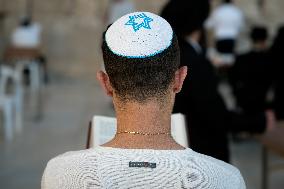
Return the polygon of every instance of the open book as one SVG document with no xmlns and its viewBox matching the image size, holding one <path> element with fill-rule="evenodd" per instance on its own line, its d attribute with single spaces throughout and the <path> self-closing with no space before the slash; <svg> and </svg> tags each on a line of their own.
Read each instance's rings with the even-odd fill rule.
<svg viewBox="0 0 284 189">
<path fill-rule="evenodd" d="M 95 115 L 92 120 L 92 121 L 90 125 L 87 144 L 87 148 L 94 147 L 105 143 L 111 140 L 115 136 L 116 130 L 116 119 L 115 117 L 111 117 L 101 116 Z M 171 119 L 171 133 L 176 142 L 185 147 L 188 147 L 188 140 L 186 126 L 186 122 L 185 118 L 183 114 L 172 114 Z"/>
</svg>

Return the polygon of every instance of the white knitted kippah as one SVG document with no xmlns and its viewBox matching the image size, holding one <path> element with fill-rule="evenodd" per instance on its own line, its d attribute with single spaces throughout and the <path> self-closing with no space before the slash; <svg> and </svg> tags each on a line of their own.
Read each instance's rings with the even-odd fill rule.
<svg viewBox="0 0 284 189">
<path fill-rule="evenodd" d="M 126 15 L 122 17 L 115 22 L 110 26 L 106 32 L 105 37 L 106 44 L 113 53 L 122 56 L 130 58 L 143 58 L 153 56 L 160 53 L 166 49 L 171 45 L 173 36 L 173 31 L 170 25 L 166 20 L 159 16 L 149 12 L 135 12 Z"/>
</svg>

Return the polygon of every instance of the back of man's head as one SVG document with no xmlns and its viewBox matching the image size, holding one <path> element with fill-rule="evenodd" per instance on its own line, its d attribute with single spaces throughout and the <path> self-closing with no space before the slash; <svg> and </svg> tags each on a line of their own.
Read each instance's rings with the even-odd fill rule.
<svg viewBox="0 0 284 189">
<path fill-rule="evenodd" d="M 177 39 L 171 27 L 168 22 L 159 16 L 148 12 L 135 12 L 122 17 L 112 24 L 103 35 L 103 40 L 102 49 L 105 67 L 107 73 L 112 87 L 120 100 L 129 102 L 133 101 L 135 102 L 144 103 L 154 98 L 160 100 L 166 95 L 170 85 L 174 79 L 175 73 L 179 66 L 179 49 Z"/>
</svg>

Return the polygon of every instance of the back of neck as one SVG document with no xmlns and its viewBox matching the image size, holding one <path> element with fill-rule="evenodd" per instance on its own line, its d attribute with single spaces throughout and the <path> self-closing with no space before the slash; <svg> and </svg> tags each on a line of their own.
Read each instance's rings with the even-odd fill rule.
<svg viewBox="0 0 284 189">
<path fill-rule="evenodd" d="M 159 103 L 153 102 L 148 102 L 144 104 L 134 103 L 127 103 L 122 106 L 115 106 L 116 111 L 117 123 L 117 131 L 122 132 L 126 131 L 131 132 L 147 133 L 153 135 L 148 135 L 125 133 L 117 134 L 114 139 L 110 142 L 103 146 L 107 146 L 121 148 L 148 149 L 184 149 L 175 142 L 171 135 L 166 133 L 171 133 L 171 119 L 170 119 L 172 108 L 171 106 L 167 106 L 161 107 Z M 157 134 L 162 133 L 164 134 Z"/>
</svg>

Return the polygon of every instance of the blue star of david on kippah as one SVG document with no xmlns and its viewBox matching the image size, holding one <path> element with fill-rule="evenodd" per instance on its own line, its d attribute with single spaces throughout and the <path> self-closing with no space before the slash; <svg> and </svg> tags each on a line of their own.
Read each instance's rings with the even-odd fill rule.
<svg viewBox="0 0 284 189">
<path fill-rule="evenodd" d="M 133 27 L 134 32 L 138 31 L 140 28 L 151 29 L 150 25 L 149 23 L 153 21 L 153 19 L 149 17 L 144 13 L 140 13 L 142 14 L 132 15 L 134 16 L 129 16 L 129 18 L 130 20 L 125 23 L 125 25 L 129 25 Z M 139 24 L 137 21 L 137 20 L 141 22 Z"/>
</svg>

